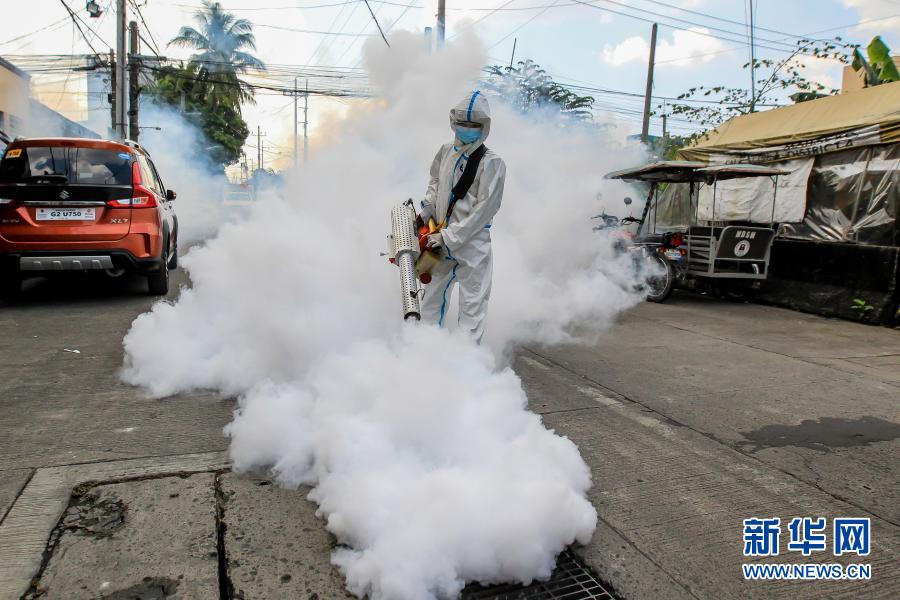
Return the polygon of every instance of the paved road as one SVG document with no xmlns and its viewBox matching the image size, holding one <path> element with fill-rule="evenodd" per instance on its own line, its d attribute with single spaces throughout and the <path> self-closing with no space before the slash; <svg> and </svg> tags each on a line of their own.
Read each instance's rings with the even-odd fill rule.
<svg viewBox="0 0 900 600">
<path fill-rule="evenodd" d="M 900 424 L 900 332 L 811 316 L 772 307 L 727 303 L 685 293 L 662 305 L 643 304 L 624 316 L 612 330 L 590 345 L 524 349 L 515 367 L 525 381 L 533 409 L 544 414 L 545 423 L 574 440 L 592 469 L 595 485 L 591 496 L 603 520 L 593 542 L 584 551 L 593 565 L 627 597 L 765 598 L 800 597 L 897 598 L 900 592 Z M 779 516 L 785 523 L 796 516 L 861 516 L 873 519 L 873 580 L 868 584 L 837 582 L 818 584 L 795 582 L 747 584 L 740 577 L 742 518 Z M 797 562 L 799 554 L 791 553 L 772 562 Z M 830 554 L 806 562 L 833 562 Z"/>
<path fill-rule="evenodd" d="M 729 303 L 678 293 L 665 305 L 643 304 L 627 314 L 613 330 L 590 345 L 523 348 L 515 362 L 535 410 L 549 426 L 577 442 L 596 480 L 591 496 L 602 518 L 593 542 L 579 552 L 627 598 L 896 597 L 900 594 L 900 368 L 900 332 L 761 306 Z M 331 540 L 302 493 L 277 490 L 265 482 L 221 472 L 222 426 L 229 420 L 232 403 L 207 393 L 186 394 L 160 401 L 148 400 L 116 378 L 122 360 L 121 339 L 133 318 L 148 308 L 151 300 L 137 294 L 141 281 L 112 282 L 88 293 L 74 281 L 32 286 L 18 302 L 0 307 L 0 547 L 0 562 L 0 594 L 40 565 L 42 548 L 77 483 L 132 479 L 95 488 L 76 499 L 66 514 L 60 541 L 39 583 L 53 591 L 48 597 L 93 597 L 106 592 L 162 594 L 172 590 L 211 589 L 254 597 L 340 597 L 340 579 L 327 562 Z M 873 580 L 868 583 L 745 583 L 740 579 L 741 519 L 751 516 L 848 516 L 869 516 L 873 521 Z M 80 518 L 95 524 L 97 515 L 118 533 L 86 540 Z M 188 570 L 171 543 L 172 531 L 184 533 L 177 547 L 186 548 L 198 566 Z M 118 565 L 155 564 L 155 572 L 123 571 Z M 113 577 L 133 578 L 110 590 Z M 188 512 L 177 522 L 166 522 L 172 513 Z M 214 536 L 219 560 L 209 560 Z M 186 475 L 216 471 L 216 476 Z"/>
<path fill-rule="evenodd" d="M 142 294 L 146 284 L 139 278 L 112 281 L 102 276 L 88 280 L 81 276 L 57 281 L 29 280 L 25 293 L 15 303 L 0 305 L 0 441 L 1 470 L 29 468 L 149 456 L 157 456 L 226 449 L 227 445 L 220 432 L 230 418 L 231 404 L 208 393 L 198 393 L 157 401 L 144 399 L 138 390 L 121 382 L 117 376 L 123 360 L 122 339 L 134 318 L 148 309 L 154 299 Z M 178 270 L 169 296 L 174 297 L 184 276 Z"/>
</svg>

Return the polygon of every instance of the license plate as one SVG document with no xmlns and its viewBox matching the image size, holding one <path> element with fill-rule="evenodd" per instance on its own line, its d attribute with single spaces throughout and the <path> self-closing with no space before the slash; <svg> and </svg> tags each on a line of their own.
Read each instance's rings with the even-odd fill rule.
<svg viewBox="0 0 900 600">
<path fill-rule="evenodd" d="M 677 249 L 666 249 L 665 254 L 666 258 L 670 260 L 679 261 L 683 258 L 679 250 Z"/>
<path fill-rule="evenodd" d="M 96 208 L 38 208 L 36 214 L 36 220 L 41 221 L 91 221 L 95 220 Z"/>
</svg>

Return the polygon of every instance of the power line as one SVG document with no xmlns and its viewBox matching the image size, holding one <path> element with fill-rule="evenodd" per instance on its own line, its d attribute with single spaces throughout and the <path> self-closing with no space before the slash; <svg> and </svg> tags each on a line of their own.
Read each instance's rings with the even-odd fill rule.
<svg viewBox="0 0 900 600">
<path fill-rule="evenodd" d="M 484 16 L 477 19 L 467 26 L 459 30 L 454 34 L 448 37 L 447 40 L 453 39 L 466 31 L 471 30 L 474 26 L 505 8 L 510 4 L 517 0 L 509 0 L 500 6 L 490 10 Z"/>
<path fill-rule="evenodd" d="M 254 23 L 254 27 L 259 27 L 271 29 L 302 33 L 330 36 L 359 37 L 370 37 L 375 34 L 361 33 L 351 33 L 315 30 L 304 29 L 281 26 L 257 23 Z"/>
<path fill-rule="evenodd" d="M 151 44 L 144 40 L 153 51 L 156 56 L 160 57 L 159 47 L 153 34 L 152 31 L 147 24 L 139 7 L 135 0 L 130 0 L 131 5 L 135 10 L 143 26 L 143 30 L 147 32 L 153 43 Z"/>
<path fill-rule="evenodd" d="M 725 18 L 698 11 L 688 9 L 656 0 L 643 0 L 646 2 L 661 6 L 670 9 L 677 10 L 718 21 L 746 27 L 746 23 Z M 805 37 L 790 33 L 757 26 L 754 29 L 785 36 L 789 38 L 798 38 Z"/>
<path fill-rule="evenodd" d="M 312 63 L 313 59 L 317 56 L 325 43 L 327 38 L 322 38 L 317 45 L 313 52 L 307 60 L 306 63 Z M 337 22 L 340 17 L 344 12 L 346 8 L 346 5 L 343 5 L 339 11 L 335 15 L 330 24 L 328 28 L 331 29 L 335 26 Z"/>
<path fill-rule="evenodd" d="M 616 0 L 597 0 L 605 3 L 615 5 L 659 18 L 663 18 L 690 25 L 699 25 L 692 21 L 673 16 L 631 6 Z M 742 42 L 742 33 L 709 25 L 703 25 L 704 28 L 712 31 L 716 31 L 728 35 L 737 36 L 738 40 L 730 39 L 726 41 L 737 41 Z M 778 44 L 785 44 L 779 40 L 770 40 L 763 38 L 758 38 L 762 41 Z M 586 2 L 578 2 L 602 10 L 609 10 L 591 3 Z M 742 28 L 745 24 L 737 22 Z M 625 15 L 634 18 L 638 18 L 633 15 Z M 668 26 L 675 28 L 670 23 Z M 683 27 L 677 27 L 683 29 Z"/>
<path fill-rule="evenodd" d="M 337 38 L 342 34 L 360 5 L 360 2 L 355 2 L 340 26 L 337 31 L 332 32 L 329 36 L 323 37 L 316 49 L 313 55 L 324 56 L 326 52 L 332 48 Z M 346 7 L 342 7 L 335 17 L 328 29 L 332 29 L 339 19 L 344 13 Z M 312 62 L 312 58 L 307 62 Z"/>
<path fill-rule="evenodd" d="M 33 31 L 8 40 L 0 42 L 0 46 L 2 46 L 13 43 L 49 29 L 57 26 L 69 20 L 70 16 L 66 16 L 57 21 Z"/>
<path fill-rule="evenodd" d="M 364 0 L 364 1 L 377 28 L 383 40 L 388 47 L 391 47 L 387 40 L 383 30 L 376 17 L 374 12 L 372 10 L 368 0 Z"/>
<path fill-rule="evenodd" d="M 239 8 L 228 8 L 229 12 L 253 12 L 265 10 L 304 10 L 326 8 L 343 7 L 358 4 L 360 0 L 345 0 L 340 2 L 323 3 L 311 5 L 277 6 L 269 7 Z M 372 3 L 382 5 L 407 6 L 401 2 L 395 2 L 384 0 L 371 0 Z M 199 5 L 179 4 L 174 5 L 180 7 L 194 9 L 200 9 L 204 7 Z M 417 6 L 414 8 L 424 8 L 424 6 Z"/>
<path fill-rule="evenodd" d="M 411 0 L 411 2 L 403 7 L 404 9 L 399 15 L 391 24 L 388 29 L 387 33 L 390 33 L 393 29 L 403 18 L 414 4 L 416 0 Z M 360 56 L 356 62 L 349 68 L 356 68 L 362 62 L 363 58 L 360 54 Z M 336 62 L 339 62 L 340 60 L 352 46 L 348 46 L 347 50 L 341 56 Z M 379 7 L 379 10 L 385 5 L 388 3 L 382 3 L 382 6 Z"/>
<path fill-rule="evenodd" d="M 235 81 L 218 80 L 208 77 L 202 78 L 180 72 L 147 65 L 141 67 L 151 71 L 163 73 L 182 80 L 191 81 L 199 81 L 224 85 L 234 87 L 239 87 L 243 85 L 249 88 L 253 89 L 273 91 L 279 92 L 292 91 L 292 87 L 283 87 L 250 83 L 242 80 Z M 359 97 L 368 95 L 366 92 L 335 89 L 310 89 L 309 93 L 313 95 Z"/>
<path fill-rule="evenodd" d="M 558 4 L 559 0 L 558 0 L 552 4 L 545 7 L 526 21 L 511 31 L 492 45 L 488 47 L 489 50 L 495 47 L 526 26 L 550 9 L 554 7 Z"/>
<path fill-rule="evenodd" d="M 101 63 L 103 62 L 99 54 L 92 44 L 82 29 L 79 23 L 81 20 L 73 10 L 68 5 L 64 0 L 60 0 L 61 3 L 68 12 L 73 23 L 87 44 Z M 74 35 L 73 40 L 72 54 L 74 55 Z"/>
<path fill-rule="evenodd" d="M 599 0 L 655 16 L 656 20 L 623 12 L 582 0 L 574 0 L 576 3 L 599 10 L 649 23 L 657 23 L 668 28 L 690 32 L 699 35 L 743 45 L 743 41 L 739 37 L 743 34 L 708 26 L 701 27 L 705 29 L 723 31 L 734 36 L 738 36 L 738 39 L 713 34 L 708 31 L 702 31 L 697 26 L 693 29 L 661 21 L 660 19 L 669 19 L 692 24 L 692 22 L 649 11 L 639 9 L 611 0 Z M 759 47 L 779 52 L 793 52 L 794 48 L 788 43 L 771 40 L 762 40 L 772 43 L 782 44 L 788 48 L 780 48 L 758 44 Z"/>
</svg>

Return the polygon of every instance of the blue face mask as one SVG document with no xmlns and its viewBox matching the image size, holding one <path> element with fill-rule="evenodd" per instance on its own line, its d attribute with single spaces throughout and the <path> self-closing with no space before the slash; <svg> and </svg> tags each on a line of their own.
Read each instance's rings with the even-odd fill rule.
<svg viewBox="0 0 900 600">
<path fill-rule="evenodd" d="M 482 132 L 481 128 L 474 128 L 461 126 L 457 126 L 455 130 L 457 139 L 465 145 L 472 144 L 481 138 Z"/>
</svg>

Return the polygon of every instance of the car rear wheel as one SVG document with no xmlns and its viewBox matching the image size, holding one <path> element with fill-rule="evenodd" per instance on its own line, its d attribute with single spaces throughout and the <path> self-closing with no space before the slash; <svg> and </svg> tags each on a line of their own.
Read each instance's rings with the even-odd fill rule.
<svg viewBox="0 0 900 600">
<path fill-rule="evenodd" d="M 164 258 L 158 270 L 147 273 L 148 293 L 150 295 L 158 296 L 167 294 L 169 289 L 169 261 Z"/>
<path fill-rule="evenodd" d="M 160 268 L 156 271 L 149 272 L 147 275 L 148 287 L 148 294 L 156 296 L 168 294 L 169 284 L 169 274 L 168 263 L 164 262 Z"/>
<path fill-rule="evenodd" d="M 168 262 L 168 266 L 169 270 L 174 270 L 178 268 L 178 253 L 177 238 L 171 253 L 171 257 Z"/>
</svg>

